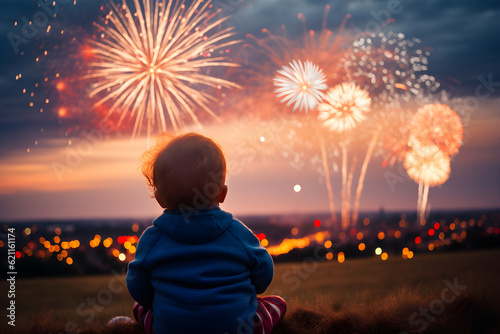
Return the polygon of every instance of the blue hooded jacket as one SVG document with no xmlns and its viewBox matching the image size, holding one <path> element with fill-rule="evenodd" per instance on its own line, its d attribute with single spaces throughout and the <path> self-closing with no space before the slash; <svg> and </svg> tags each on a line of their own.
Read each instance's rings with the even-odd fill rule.
<svg viewBox="0 0 500 334">
<path fill-rule="evenodd" d="M 241 222 L 233 218 L 231 214 L 217 208 L 202 210 L 195 214 L 183 212 L 179 210 L 167 210 L 153 222 L 153 226 L 146 229 L 139 240 L 134 260 L 129 265 L 127 277 L 127 286 L 132 297 L 144 307 L 153 309 L 153 329 L 155 334 L 182 334 L 197 333 L 212 334 L 253 333 L 253 320 L 257 307 L 256 295 L 264 292 L 272 281 L 274 270 L 272 258 L 252 232 Z"/>
</svg>

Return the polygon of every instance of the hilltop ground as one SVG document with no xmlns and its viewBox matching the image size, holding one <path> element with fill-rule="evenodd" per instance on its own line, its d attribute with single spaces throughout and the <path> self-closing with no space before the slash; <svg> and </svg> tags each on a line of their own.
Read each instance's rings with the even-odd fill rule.
<svg viewBox="0 0 500 334">
<path fill-rule="evenodd" d="M 276 275 L 266 294 L 281 294 L 288 302 L 287 315 L 274 332 L 278 334 L 323 333 L 500 333 L 500 250 L 417 255 L 409 261 L 392 254 L 387 261 L 381 261 L 379 257 L 347 260 L 341 264 L 334 262 L 316 262 L 311 258 L 299 263 L 285 263 L 276 265 Z M 1 333 L 141 333 L 136 326 L 114 330 L 103 326 L 115 315 L 131 315 L 132 300 L 125 289 L 123 273 L 106 276 L 30 279 L 18 279 L 16 286 L 16 328 L 8 326 L 4 320 L 0 329 Z M 1 282 L 2 291 L 7 291 L 7 284 Z M 3 306 L 7 302 L 2 293 Z"/>
</svg>

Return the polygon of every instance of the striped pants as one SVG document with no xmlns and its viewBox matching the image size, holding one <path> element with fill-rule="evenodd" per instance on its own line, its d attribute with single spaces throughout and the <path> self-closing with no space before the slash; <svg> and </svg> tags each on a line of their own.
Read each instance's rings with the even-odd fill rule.
<svg viewBox="0 0 500 334">
<path fill-rule="evenodd" d="M 270 334 L 279 321 L 284 317 L 286 310 L 286 302 L 281 297 L 275 296 L 268 296 L 264 297 L 257 297 L 258 306 L 254 320 L 254 334 Z M 134 305 L 133 310 L 134 316 L 137 321 L 145 330 L 146 334 L 153 334 L 153 314 L 152 309 L 146 309 L 136 302 Z"/>
</svg>

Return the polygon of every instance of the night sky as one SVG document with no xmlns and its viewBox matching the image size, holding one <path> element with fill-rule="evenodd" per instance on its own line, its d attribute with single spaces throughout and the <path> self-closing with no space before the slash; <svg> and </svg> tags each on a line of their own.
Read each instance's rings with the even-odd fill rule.
<svg viewBox="0 0 500 334">
<path fill-rule="evenodd" d="M 52 51 L 67 36 L 85 39 L 95 31 L 92 23 L 100 18 L 102 1 L 89 0 L 61 5 L 56 18 L 50 18 L 51 33 L 40 32 L 20 45 L 17 54 L 9 40 L 9 33 L 19 34 L 24 16 L 30 20 L 40 9 L 34 0 L 1 0 L 0 107 L 0 220 L 91 217 L 147 217 L 156 215 L 160 208 L 150 199 L 139 169 L 139 157 L 145 146 L 145 139 L 139 138 L 133 144 L 125 134 L 101 141 L 93 149 L 92 155 L 87 157 L 62 179 L 58 179 L 51 167 L 54 161 L 63 161 L 67 156 L 68 139 L 77 144 L 81 138 L 66 135 L 68 125 L 57 116 L 56 103 L 46 103 L 42 113 L 37 106 L 52 97 L 50 89 L 43 88 L 44 76 L 56 66 L 71 67 L 72 59 L 67 44 Z M 303 13 L 308 20 L 308 28 L 318 30 L 322 24 L 325 5 L 331 5 L 327 27 L 335 32 L 346 14 L 351 14 L 345 28 L 355 32 L 380 29 L 379 22 L 387 22 L 382 31 L 401 32 L 409 38 L 420 38 L 421 46 L 431 50 L 428 73 L 434 76 L 452 96 L 465 98 L 470 104 L 470 121 L 466 124 L 463 147 L 458 155 L 452 158 L 452 176 L 443 186 L 431 189 L 429 202 L 433 210 L 442 209 L 498 208 L 500 203 L 500 89 L 500 3 L 496 1 L 393 0 L 383 1 L 242 0 L 238 1 L 218 0 L 213 5 L 222 7 L 242 40 L 249 33 L 259 36 L 263 27 L 279 34 L 282 24 L 286 25 L 289 36 L 299 38 L 303 30 L 296 14 Z M 273 162 L 255 161 L 240 172 L 229 176 L 230 193 L 223 207 L 238 214 L 254 214 L 327 211 L 326 189 L 315 171 L 308 169 L 296 170 L 278 160 Z M 380 157 L 375 157 L 369 170 L 361 210 L 415 210 L 417 185 L 405 177 L 397 167 L 382 169 Z M 229 159 L 238 159 L 238 153 L 227 134 L 227 125 L 207 125 L 201 132 L 213 137 L 220 142 Z M 36 92 L 33 100 L 23 93 L 24 88 Z M 398 175 L 397 184 L 391 186 L 390 175 Z M 302 185 L 302 191 L 296 194 L 292 189 L 295 184 Z M 44 49 L 52 50 L 48 57 L 43 57 Z M 35 108 L 29 106 L 29 101 L 35 101 Z"/>
</svg>

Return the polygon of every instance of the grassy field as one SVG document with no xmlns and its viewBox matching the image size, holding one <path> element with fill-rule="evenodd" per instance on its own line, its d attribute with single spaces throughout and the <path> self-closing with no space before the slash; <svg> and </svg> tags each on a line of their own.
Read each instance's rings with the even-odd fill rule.
<svg viewBox="0 0 500 334">
<path fill-rule="evenodd" d="M 394 255 L 382 262 L 378 257 L 348 260 L 342 264 L 331 262 L 317 262 L 312 259 L 297 263 L 276 264 L 275 278 L 267 293 L 282 295 L 288 302 L 287 316 L 275 333 L 399 333 L 404 330 L 409 333 L 500 333 L 500 327 L 496 320 L 500 318 L 500 250 L 418 255 L 408 261 Z M 0 331 L 4 333 L 41 333 L 48 332 L 79 333 L 110 332 L 102 326 L 115 315 L 131 315 L 133 301 L 126 291 L 124 274 L 116 273 L 108 276 L 31 279 L 19 279 L 16 283 L 16 328 L 8 326 L 4 318 Z M 1 292 L 2 305 L 7 305 L 6 293 Z M 8 286 L 2 281 L 0 288 L 6 292 Z M 434 313 L 419 313 L 430 308 Z M 450 285 L 459 287 L 450 289 Z"/>
</svg>

